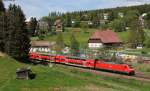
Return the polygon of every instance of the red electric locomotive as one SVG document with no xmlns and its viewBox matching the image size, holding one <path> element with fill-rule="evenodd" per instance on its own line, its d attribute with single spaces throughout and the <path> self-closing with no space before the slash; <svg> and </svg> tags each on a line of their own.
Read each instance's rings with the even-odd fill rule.
<svg viewBox="0 0 150 91">
<path fill-rule="evenodd" d="M 133 68 L 126 64 L 120 64 L 112 62 L 96 61 L 95 66 L 95 68 L 105 70 L 116 72 L 123 73 L 125 73 L 129 75 L 134 75 L 135 73 Z"/>
</svg>

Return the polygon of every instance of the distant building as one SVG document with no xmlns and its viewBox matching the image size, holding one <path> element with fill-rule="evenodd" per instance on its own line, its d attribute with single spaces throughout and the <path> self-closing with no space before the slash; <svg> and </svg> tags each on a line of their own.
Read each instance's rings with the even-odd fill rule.
<svg viewBox="0 0 150 91">
<path fill-rule="evenodd" d="M 39 29 L 44 30 L 48 30 L 48 28 L 49 26 L 47 22 L 42 20 L 39 20 L 38 23 Z"/>
<path fill-rule="evenodd" d="M 93 25 L 93 22 L 92 21 L 88 21 L 88 25 Z"/>
<path fill-rule="evenodd" d="M 118 14 L 119 17 L 123 18 L 124 17 L 124 13 L 120 12 Z"/>
<path fill-rule="evenodd" d="M 57 19 L 54 24 L 54 25 L 56 32 L 63 32 L 63 23 L 61 19 Z"/>
<path fill-rule="evenodd" d="M 142 24 L 143 29 L 145 26 L 145 22 L 144 17 L 147 16 L 147 13 L 143 13 L 140 17 L 139 15 L 139 19 L 141 26 Z"/>
<path fill-rule="evenodd" d="M 105 13 L 103 14 L 104 20 L 107 20 L 109 16 L 108 17 L 108 13 Z"/>
<path fill-rule="evenodd" d="M 31 43 L 31 47 L 30 52 L 50 52 L 52 47 L 55 45 L 55 42 L 43 41 L 32 41 Z"/>
<path fill-rule="evenodd" d="M 117 34 L 118 33 L 116 33 L 111 30 L 99 30 L 95 32 L 90 38 L 88 42 L 89 49 L 90 48 L 96 48 L 111 47 L 115 47 L 120 46 L 121 43 L 122 45 L 122 42 L 119 38 Z"/>
<path fill-rule="evenodd" d="M 109 21 L 107 20 L 102 19 L 98 22 L 100 22 L 100 24 L 105 24 Z"/>
</svg>

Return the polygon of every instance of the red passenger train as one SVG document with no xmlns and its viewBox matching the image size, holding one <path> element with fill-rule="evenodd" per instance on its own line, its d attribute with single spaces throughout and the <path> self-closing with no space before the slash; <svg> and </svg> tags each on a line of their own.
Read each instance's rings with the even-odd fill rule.
<svg viewBox="0 0 150 91">
<path fill-rule="evenodd" d="M 36 53 L 30 53 L 30 59 L 35 61 L 36 62 L 38 61 L 36 60 L 41 61 L 51 62 L 60 63 L 72 65 L 84 67 L 98 69 L 110 71 L 116 72 L 125 73 L 129 75 L 134 75 L 135 73 L 134 69 L 128 65 L 126 64 L 118 64 L 111 62 L 106 62 L 102 60 L 85 59 L 74 57 L 68 57 L 60 55 L 48 55 Z"/>
</svg>

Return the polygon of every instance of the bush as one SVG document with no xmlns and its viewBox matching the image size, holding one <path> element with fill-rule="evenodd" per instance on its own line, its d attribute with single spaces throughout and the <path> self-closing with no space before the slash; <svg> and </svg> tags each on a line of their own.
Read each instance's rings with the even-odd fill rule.
<svg viewBox="0 0 150 91">
<path fill-rule="evenodd" d="M 147 54 L 147 52 L 145 51 L 141 51 L 141 54 Z"/>
</svg>

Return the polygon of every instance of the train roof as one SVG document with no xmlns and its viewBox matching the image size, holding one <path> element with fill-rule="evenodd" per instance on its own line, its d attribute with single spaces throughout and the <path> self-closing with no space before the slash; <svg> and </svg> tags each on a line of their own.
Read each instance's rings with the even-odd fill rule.
<svg viewBox="0 0 150 91">
<path fill-rule="evenodd" d="M 66 58 L 72 59 L 76 59 L 87 60 L 86 58 L 77 57 L 73 56 L 68 57 Z"/>
</svg>

